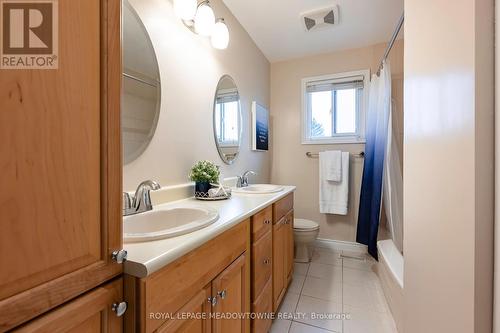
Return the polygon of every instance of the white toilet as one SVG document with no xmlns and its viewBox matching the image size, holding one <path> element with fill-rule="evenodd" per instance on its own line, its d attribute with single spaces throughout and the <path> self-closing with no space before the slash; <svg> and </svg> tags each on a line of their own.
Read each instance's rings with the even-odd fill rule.
<svg viewBox="0 0 500 333">
<path fill-rule="evenodd" d="M 318 223 L 310 220 L 304 219 L 300 219 L 296 218 L 294 221 L 294 227 L 295 257 L 295 262 L 306 263 L 310 261 L 312 257 L 313 244 L 317 237 L 319 232 L 319 227 Z"/>
</svg>

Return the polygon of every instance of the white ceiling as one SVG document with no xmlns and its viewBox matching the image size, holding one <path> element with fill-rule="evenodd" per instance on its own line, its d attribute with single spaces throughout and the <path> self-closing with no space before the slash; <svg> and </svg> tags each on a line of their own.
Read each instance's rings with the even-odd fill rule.
<svg viewBox="0 0 500 333">
<path fill-rule="evenodd" d="M 247 31 L 268 59 L 272 62 L 293 58 L 371 45 L 389 41 L 396 24 L 403 11 L 403 0 L 244 0 L 222 0 Z M 301 17 L 302 13 L 331 6 L 337 4 L 340 9 L 340 23 L 333 27 L 306 32 L 302 24 Z"/>
</svg>

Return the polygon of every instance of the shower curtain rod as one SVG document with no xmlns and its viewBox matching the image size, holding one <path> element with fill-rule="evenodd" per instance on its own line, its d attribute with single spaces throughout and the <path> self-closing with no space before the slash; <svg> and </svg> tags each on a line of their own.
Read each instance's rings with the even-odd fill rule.
<svg viewBox="0 0 500 333">
<path fill-rule="evenodd" d="M 395 30 L 388 44 L 384 54 L 380 62 L 380 63 L 379 67 L 376 73 L 378 77 L 379 76 L 380 76 L 381 69 L 382 71 L 384 61 L 386 60 L 388 56 L 401 29 L 404 21 L 404 11 L 398 22 Z"/>
</svg>

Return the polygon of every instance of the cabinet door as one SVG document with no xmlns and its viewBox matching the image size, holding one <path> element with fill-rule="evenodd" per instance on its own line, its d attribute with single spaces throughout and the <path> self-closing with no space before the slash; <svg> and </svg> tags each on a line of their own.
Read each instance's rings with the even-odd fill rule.
<svg viewBox="0 0 500 333">
<path fill-rule="evenodd" d="M 214 333 L 237 333 L 246 331 L 246 319 L 242 316 L 247 313 L 246 288 L 245 280 L 246 278 L 246 259 L 244 253 L 212 281 L 212 297 L 217 297 L 217 302 L 213 308 L 213 315 L 212 324 Z M 228 314 L 236 317 L 222 317 Z"/>
<path fill-rule="evenodd" d="M 81 332 L 92 333 L 117 333 L 122 332 L 123 327 L 122 322 L 123 317 L 119 317 L 112 310 L 113 303 L 120 303 L 123 299 L 122 293 L 123 283 L 121 278 L 102 286 L 98 287 L 86 294 L 16 329 L 12 332 L 21 333 L 52 333 L 73 332 L 77 333 Z"/>
<path fill-rule="evenodd" d="M 261 293 L 264 288 L 266 284 L 270 279 L 272 275 L 272 234 L 271 229 L 267 234 L 261 237 L 257 242 L 252 245 L 252 272 L 251 276 L 252 280 L 252 302 L 254 302 Z"/>
<path fill-rule="evenodd" d="M 284 218 L 273 225 L 273 274 L 272 278 L 273 284 L 273 310 L 276 311 L 283 297 L 285 289 L 285 244 L 285 229 Z"/>
<path fill-rule="evenodd" d="M 285 288 L 291 280 L 293 272 L 294 254 L 294 249 L 293 226 L 294 217 L 293 210 L 285 216 L 284 228 L 285 240 L 284 244 L 285 246 L 284 253 L 285 251 L 285 280 L 286 278 Z"/>
<path fill-rule="evenodd" d="M 171 319 L 156 331 L 158 333 L 211 333 L 211 320 L 210 316 L 211 310 L 211 304 L 209 301 L 211 294 L 211 284 L 198 293 L 181 308 L 174 316 L 175 317 Z"/>
<path fill-rule="evenodd" d="M 0 235 L 0 331 L 8 330 L 95 287 L 122 272 L 122 265 L 115 264 L 110 260 L 111 252 L 121 248 L 121 188 L 120 91 L 121 87 L 120 0 L 60 0 L 52 4 L 58 7 L 58 69 L 21 69 L 0 69 L 0 185 L 0 219 L 2 229 Z"/>
</svg>

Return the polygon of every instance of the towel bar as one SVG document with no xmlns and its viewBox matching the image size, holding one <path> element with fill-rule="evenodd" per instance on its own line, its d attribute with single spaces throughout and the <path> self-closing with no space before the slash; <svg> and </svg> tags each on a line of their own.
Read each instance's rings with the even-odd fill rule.
<svg viewBox="0 0 500 333">
<path fill-rule="evenodd" d="M 312 158 L 314 158 L 319 157 L 319 153 L 306 152 L 306 156 Z M 362 158 L 364 158 L 365 154 L 363 151 L 362 152 L 355 154 L 351 154 L 355 157 Z"/>
</svg>

